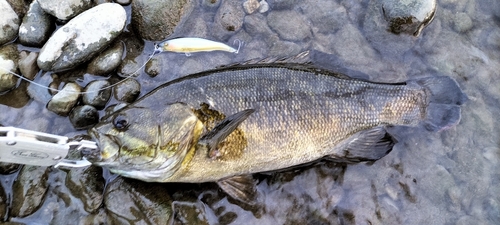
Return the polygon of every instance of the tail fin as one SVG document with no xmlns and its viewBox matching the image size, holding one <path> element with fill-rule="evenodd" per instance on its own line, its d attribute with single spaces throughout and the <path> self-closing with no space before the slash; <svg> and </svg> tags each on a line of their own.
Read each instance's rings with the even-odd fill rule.
<svg viewBox="0 0 500 225">
<path fill-rule="evenodd" d="M 459 123 L 461 115 L 461 111 L 460 106 L 468 100 L 467 96 L 462 91 L 455 80 L 449 77 L 443 76 L 436 77 L 430 77 L 412 81 L 425 88 L 428 93 L 428 103 L 426 119 L 424 122 L 426 130 L 437 131 L 449 128 Z"/>
</svg>

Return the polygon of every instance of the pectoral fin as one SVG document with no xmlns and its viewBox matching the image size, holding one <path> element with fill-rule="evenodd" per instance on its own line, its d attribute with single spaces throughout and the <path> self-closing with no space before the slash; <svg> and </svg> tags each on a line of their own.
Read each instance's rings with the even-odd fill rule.
<svg viewBox="0 0 500 225">
<path fill-rule="evenodd" d="M 206 134 L 200 139 L 199 144 L 207 149 L 209 158 L 213 158 L 218 155 L 217 150 L 217 145 L 221 142 L 230 134 L 246 119 L 256 110 L 252 109 L 247 109 L 229 116 L 224 119 L 217 124 L 213 129 Z"/>
<path fill-rule="evenodd" d="M 217 181 L 217 183 L 223 191 L 234 199 L 240 201 L 244 203 L 250 204 L 254 203 L 257 197 L 256 185 L 252 175 L 248 174 L 246 175 L 241 175 L 228 178 Z"/>
<path fill-rule="evenodd" d="M 390 152 L 397 141 L 387 132 L 385 126 L 379 126 L 370 129 L 361 131 L 353 135 L 340 143 L 338 153 L 328 156 L 334 161 L 352 163 L 366 161 L 375 161 L 385 156 Z"/>
</svg>

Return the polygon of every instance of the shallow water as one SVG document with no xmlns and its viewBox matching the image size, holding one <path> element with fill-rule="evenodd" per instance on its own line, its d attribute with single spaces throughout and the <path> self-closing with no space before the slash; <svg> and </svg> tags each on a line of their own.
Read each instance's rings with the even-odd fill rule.
<svg viewBox="0 0 500 225">
<path fill-rule="evenodd" d="M 389 155 L 370 165 L 362 164 L 344 166 L 328 162 L 274 174 L 259 175 L 258 191 L 265 206 L 259 209 L 233 202 L 213 184 L 150 184 L 139 182 L 131 184 L 130 190 L 136 190 L 141 184 L 167 190 L 177 209 L 176 220 L 190 223 L 229 224 L 469 224 L 500 224 L 500 123 L 500 78 L 500 5 L 497 1 L 449 0 L 439 1 L 435 19 L 419 36 L 395 35 L 377 26 L 381 12 L 371 9 L 375 1 L 339 1 L 318 0 L 299 2 L 289 9 L 272 9 L 265 14 L 256 13 L 246 16 L 243 29 L 227 35 L 212 32 L 213 21 L 214 11 L 198 6 L 185 23 L 178 27 L 173 36 L 197 36 L 229 43 L 236 39 L 246 42 L 239 55 L 223 52 L 198 53 L 188 57 L 182 54 L 163 53 L 154 57 L 162 66 L 161 74 L 153 78 L 142 72 L 138 79 L 142 86 L 141 95 L 162 83 L 189 74 L 236 62 L 271 56 L 291 56 L 306 50 L 318 50 L 336 56 L 317 63 L 332 68 L 345 68 L 369 75 L 370 80 L 382 82 L 396 82 L 428 76 L 443 75 L 454 78 L 470 99 L 462 108 L 462 121 L 456 126 L 437 133 L 429 132 L 422 128 L 394 128 L 393 132 L 399 141 Z M 7 221 L 44 224 L 73 221 L 98 223 L 111 210 L 102 210 L 109 202 L 95 206 L 96 210 L 83 210 L 86 206 L 68 190 L 67 183 L 72 181 L 67 170 L 50 169 L 42 171 L 48 187 L 42 205 L 30 215 L 12 217 L 12 212 L 22 199 L 13 197 L 6 217 Z M 39 99 L 33 100 L 19 94 L 0 95 L 0 124 L 73 137 L 86 132 L 73 129 L 68 118 L 55 115 L 44 107 L 45 91 L 39 90 Z M 273 13 L 279 11 L 296 14 L 309 25 L 295 28 L 306 36 L 298 41 L 287 41 L 266 24 Z M 131 33 L 129 38 L 124 38 L 129 53 L 134 51 L 131 43 L 138 43 L 138 50 L 143 52 L 135 59 L 139 67 L 153 50 L 153 43 L 137 41 Z M 2 186 L 6 193 L 12 192 L 13 175 L 1 175 Z M 121 215 L 113 223 L 128 221 L 145 222 L 128 215 Z M 460 29 L 460 23 L 467 15 L 473 24 L 468 30 Z M 113 186 L 112 178 L 103 172 L 106 185 Z M 79 83 L 83 85 L 96 77 L 86 76 Z M 46 75 L 36 77 L 36 81 L 47 83 Z M 302 24 L 294 19 L 288 23 Z M 104 192 L 104 187 L 94 187 Z"/>
</svg>

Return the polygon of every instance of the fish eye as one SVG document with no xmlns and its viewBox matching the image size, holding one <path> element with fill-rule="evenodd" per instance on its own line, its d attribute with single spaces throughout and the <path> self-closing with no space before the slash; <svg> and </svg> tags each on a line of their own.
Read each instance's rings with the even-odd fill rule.
<svg viewBox="0 0 500 225">
<path fill-rule="evenodd" d="M 126 116 L 122 114 L 118 114 L 118 115 L 114 117 L 113 122 L 114 127 L 118 130 L 121 131 L 122 131 L 126 130 L 129 126 L 130 125 L 128 121 Z"/>
</svg>

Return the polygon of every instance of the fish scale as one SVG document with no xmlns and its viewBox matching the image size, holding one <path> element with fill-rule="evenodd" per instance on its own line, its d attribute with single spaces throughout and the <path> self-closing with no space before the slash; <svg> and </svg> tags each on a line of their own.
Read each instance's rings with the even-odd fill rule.
<svg viewBox="0 0 500 225">
<path fill-rule="evenodd" d="M 422 122 L 429 122 L 439 129 L 457 123 L 460 117 L 460 105 L 464 96 L 454 81 L 446 77 L 432 78 L 395 84 L 384 84 L 361 81 L 328 71 L 309 66 L 290 64 L 263 64 L 259 65 L 238 65 L 191 75 L 164 84 L 114 114 L 124 114 L 144 120 L 137 124 L 131 124 L 121 137 L 129 140 L 126 147 L 132 151 L 151 144 L 158 132 L 145 135 L 150 128 L 144 124 L 157 124 L 164 133 L 162 138 L 176 140 L 180 135 L 173 137 L 170 133 L 180 132 L 191 139 L 192 145 L 175 159 L 170 159 L 169 163 L 183 163 L 176 170 L 165 173 L 166 164 L 156 158 L 144 164 L 128 165 L 117 163 L 118 159 L 133 157 L 131 153 L 123 152 L 113 157 L 94 158 L 94 163 L 101 166 L 107 166 L 114 172 L 141 180 L 161 182 L 200 182 L 215 181 L 238 175 L 278 170 L 314 161 L 327 156 L 336 159 L 351 161 L 364 160 L 376 160 L 389 152 L 392 146 L 378 127 L 388 125 L 399 125 L 414 126 Z M 203 105 L 208 105 L 210 110 L 229 117 L 249 109 L 255 110 L 210 153 L 197 145 L 202 135 L 208 133 L 214 126 L 207 123 L 199 126 L 192 122 L 197 119 L 188 110 L 200 110 Z M 91 135 L 101 143 L 101 155 L 109 155 L 118 146 L 109 140 L 109 135 L 117 130 L 111 126 L 113 115 L 92 129 Z M 457 95 L 446 95 L 439 89 L 448 89 Z M 172 110 L 173 105 L 180 108 L 166 114 L 161 113 L 167 109 Z M 437 104 L 428 112 L 427 108 L 435 99 Z M 445 97 L 433 98 L 436 93 Z M 174 120 L 172 113 L 178 116 Z M 161 156 L 163 152 L 154 152 Z"/>
</svg>

